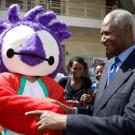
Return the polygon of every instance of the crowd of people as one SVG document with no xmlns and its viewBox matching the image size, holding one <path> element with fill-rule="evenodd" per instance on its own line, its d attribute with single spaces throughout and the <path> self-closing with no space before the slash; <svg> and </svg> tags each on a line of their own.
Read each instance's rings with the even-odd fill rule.
<svg viewBox="0 0 135 135">
<path fill-rule="evenodd" d="M 21 117 L 23 123 L 29 117 L 32 124 L 27 124 L 31 129 L 27 134 L 33 133 L 34 135 L 42 133 L 46 134 L 46 131 L 51 135 L 58 131 L 56 135 L 103 135 L 134 135 L 135 133 L 135 64 L 133 60 L 135 59 L 135 20 L 132 14 L 126 10 L 116 9 L 107 14 L 103 20 L 101 27 L 101 43 L 105 46 L 107 55 L 112 57 L 106 62 L 99 59 L 95 59 L 93 65 L 93 71 L 95 78 L 96 82 L 93 83 L 90 77 L 88 64 L 83 57 L 77 56 L 71 58 L 67 66 L 67 74 L 62 74 L 60 73 L 55 76 L 55 81 L 41 75 L 38 69 L 31 75 L 14 74 L 2 74 L 0 77 L 0 85 L 1 95 L 4 97 L 0 99 L 1 106 L 7 100 L 9 105 L 11 104 L 10 108 L 12 109 L 12 104 L 18 105 L 19 102 L 24 107 L 23 114 L 19 110 L 19 115 L 15 117 Z M 16 132 L 23 133 L 24 131 L 20 129 L 15 128 L 7 124 L 3 124 L 5 121 L 0 117 L 0 124 L 9 128 L 8 132 L 2 134 L 9 135 L 14 134 L 11 130 Z M 35 98 L 28 98 L 29 96 L 34 88 L 46 90 L 45 92 L 41 92 L 39 96 L 41 96 L 40 98 L 34 97 L 39 91 L 32 96 Z M 15 96 L 15 92 L 12 90 L 14 88 L 17 90 L 22 93 L 22 96 Z M 17 82 L 20 82 L 24 84 L 23 89 L 19 88 Z M 47 59 L 51 70 L 51 63 L 56 61 Z M 15 80 L 15 85 L 8 84 L 10 80 Z M 43 104 L 41 99 L 43 97 L 48 100 L 43 102 L 47 104 Z M 6 116 L 10 119 L 7 113 L 3 113 L 2 116 Z M 8 97 L 10 100 L 4 99 L 8 93 Z M 18 100 L 18 103 L 13 103 L 14 99 Z M 32 91 L 29 94 L 27 91 L 29 89 Z M 33 116 L 36 118 L 36 121 L 33 121 Z M 33 123 L 37 125 L 32 128 Z M 24 81 L 20 80 L 22 75 L 23 80 Z M 26 125 L 22 125 L 24 129 Z M 27 128 L 24 132 L 27 133 Z M 14 116 L 13 112 L 10 114 Z M 4 90 L 7 88 L 8 86 L 8 90 Z M 9 109 L 7 104 L 6 106 L 7 108 Z M 21 97 L 21 100 L 18 99 Z M 46 84 L 45 86 L 42 84 Z M 46 92 L 48 89 L 48 93 Z M 36 133 L 36 129 L 38 130 Z M 48 74 L 48 68 L 47 71 Z"/>
<path fill-rule="evenodd" d="M 95 82 L 91 79 L 91 75 L 89 72 L 90 68 L 84 57 L 76 56 L 72 58 L 71 58 L 66 68 L 68 69 L 64 70 L 64 68 L 62 68 L 63 70 L 59 73 L 56 75 L 55 79 L 64 89 L 64 97 L 69 105 L 76 106 L 84 106 L 95 103 L 94 102 L 94 101 L 98 87 L 97 88 L 100 79 L 105 62 L 103 60 L 99 59 L 95 59 L 92 64 L 93 66 L 93 72 L 94 78 L 92 79 L 96 80 Z"/>
</svg>

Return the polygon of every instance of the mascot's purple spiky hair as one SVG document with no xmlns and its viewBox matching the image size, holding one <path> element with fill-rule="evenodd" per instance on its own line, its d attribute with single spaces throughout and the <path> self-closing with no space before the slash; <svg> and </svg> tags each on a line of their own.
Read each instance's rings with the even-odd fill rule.
<svg viewBox="0 0 135 135">
<path fill-rule="evenodd" d="M 9 7 L 7 15 L 8 22 L 4 22 L 0 21 L 0 48 L 1 52 L 0 57 L 0 72 L 3 72 L 8 71 L 22 74 L 26 75 L 37 76 L 41 76 L 48 75 L 54 77 L 59 70 L 62 62 L 62 54 L 61 45 L 60 45 L 62 41 L 70 37 L 71 35 L 72 34 L 67 31 L 67 25 L 63 22 L 58 21 L 56 18 L 56 14 L 52 11 L 44 12 L 44 10 L 42 6 L 38 6 L 34 8 L 29 11 L 24 15 L 23 19 L 20 19 L 18 13 L 19 8 L 17 4 L 14 4 Z"/>
</svg>

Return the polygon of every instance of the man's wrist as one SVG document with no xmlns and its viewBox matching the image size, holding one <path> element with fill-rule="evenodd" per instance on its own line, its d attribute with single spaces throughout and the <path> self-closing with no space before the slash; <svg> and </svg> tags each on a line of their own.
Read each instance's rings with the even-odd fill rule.
<svg viewBox="0 0 135 135">
<path fill-rule="evenodd" d="M 61 115 L 61 117 L 59 117 L 59 121 L 60 123 L 56 125 L 59 126 L 59 129 L 66 129 L 67 125 L 67 115 Z"/>
<path fill-rule="evenodd" d="M 77 110 L 76 107 L 71 108 L 69 109 L 67 114 L 70 114 L 68 115 L 72 114 L 76 114 L 77 111 L 75 110 Z"/>
</svg>

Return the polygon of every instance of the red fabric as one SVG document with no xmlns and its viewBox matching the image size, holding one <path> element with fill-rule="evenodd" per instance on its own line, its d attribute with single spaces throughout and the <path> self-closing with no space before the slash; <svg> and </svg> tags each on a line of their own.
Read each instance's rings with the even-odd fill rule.
<svg viewBox="0 0 135 135">
<path fill-rule="evenodd" d="M 0 126 L 0 133 L 1 133 L 3 129 L 1 125 Z"/>
<path fill-rule="evenodd" d="M 34 98 L 26 96 L 21 96 L 16 94 L 18 89 L 19 89 L 20 80 L 21 76 L 17 74 L 7 73 L 4 73 L 0 74 L 0 123 L 2 126 L 12 130 L 16 132 L 22 133 L 26 135 L 44 135 L 44 133 L 38 133 L 37 130 L 35 122 L 35 118 L 31 116 L 25 116 L 25 112 L 33 110 L 49 110 L 55 112 L 61 113 L 63 114 L 64 112 L 59 106 L 50 102 L 48 98 Z M 57 100 L 62 102 L 66 104 L 66 102 L 63 96 L 63 88 L 52 79 L 48 77 L 41 77 L 41 79 L 45 84 L 47 88 L 49 96 L 50 97 Z M 46 130 L 45 135 L 60 135 L 62 131 L 47 131 Z"/>
</svg>

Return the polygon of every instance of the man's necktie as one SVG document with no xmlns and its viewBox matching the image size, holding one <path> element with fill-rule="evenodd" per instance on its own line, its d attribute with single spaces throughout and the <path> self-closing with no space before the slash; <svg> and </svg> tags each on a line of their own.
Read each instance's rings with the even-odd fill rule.
<svg viewBox="0 0 135 135">
<path fill-rule="evenodd" d="M 120 63 L 120 59 L 117 57 L 116 57 L 113 64 L 111 65 L 109 73 L 109 81 L 107 82 L 110 82 L 115 74 L 117 70 L 117 68 Z"/>
</svg>

